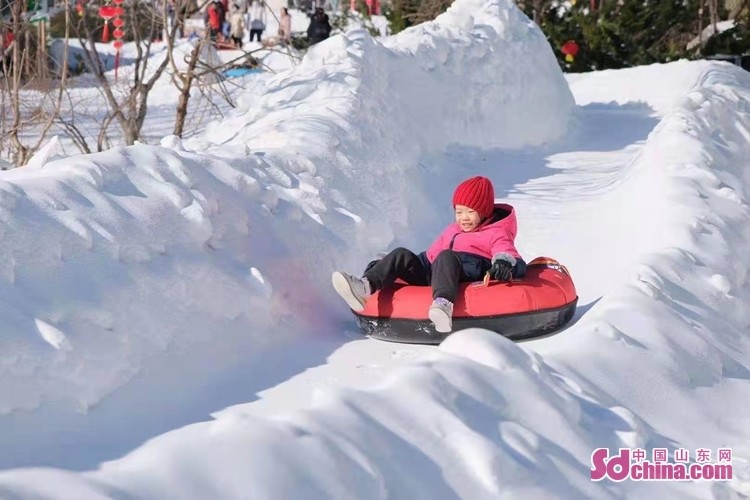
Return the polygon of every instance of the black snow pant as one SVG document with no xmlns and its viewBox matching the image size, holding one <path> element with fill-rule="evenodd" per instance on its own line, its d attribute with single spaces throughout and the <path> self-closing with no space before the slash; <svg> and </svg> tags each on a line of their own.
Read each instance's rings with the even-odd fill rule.
<svg viewBox="0 0 750 500">
<path fill-rule="evenodd" d="M 375 291 L 390 286 L 395 280 L 399 278 L 411 285 L 423 286 L 432 285 L 433 298 L 444 298 L 454 303 L 458 292 L 460 282 L 481 280 L 486 272 L 491 266 L 491 260 L 468 253 L 445 250 L 439 253 L 431 265 L 424 252 L 418 255 L 405 248 L 397 248 L 380 260 L 374 263 L 364 274 Z"/>
</svg>

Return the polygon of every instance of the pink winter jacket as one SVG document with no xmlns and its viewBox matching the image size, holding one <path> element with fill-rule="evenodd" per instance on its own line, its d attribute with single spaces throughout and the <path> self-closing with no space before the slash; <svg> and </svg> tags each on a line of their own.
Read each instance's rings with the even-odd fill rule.
<svg viewBox="0 0 750 500">
<path fill-rule="evenodd" d="M 516 215 L 512 206 L 505 204 L 496 204 L 493 218 L 497 217 L 498 210 L 508 215 L 495 222 L 481 226 L 471 232 L 463 232 L 457 223 L 450 224 L 437 238 L 428 249 L 426 254 L 431 264 L 442 250 L 450 249 L 459 252 L 466 252 L 490 259 L 496 254 L 506 252 L 517 258 L 521 257 L 515 247 L 514 242 L 517 231 Z"/>
</svg>

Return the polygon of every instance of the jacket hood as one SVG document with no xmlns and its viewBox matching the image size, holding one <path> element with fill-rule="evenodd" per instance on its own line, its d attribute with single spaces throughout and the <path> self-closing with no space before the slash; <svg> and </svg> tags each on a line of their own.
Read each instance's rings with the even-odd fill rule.
<svg viewBox="0 0 750 500">
<path fill-rule="evenodd" d="M 477 232 L 499 227 L 504 227 L 508 233 L 512 238 L 516 238 L 517 228 L 517 224 L 515 210 L 510 204 L 494 204 L 493 215 L 484 221 L 473 231 Z M 460 226 L 455 222 L 457 229 L 461 230 Z"/>
</svg>

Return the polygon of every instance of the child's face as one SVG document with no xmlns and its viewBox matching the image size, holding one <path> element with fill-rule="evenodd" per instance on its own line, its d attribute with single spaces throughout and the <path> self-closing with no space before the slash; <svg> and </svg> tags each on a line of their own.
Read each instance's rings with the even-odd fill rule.
<svg viewBox="0 0 750 500">
<path fill-rule="evenodd" d="M 481 218 L 476 211 L 468 207 L 461 205 L 455 205 L 455 218 L 456 222 L 464 232 L 471 232 L 480 224 Z"/>
</svg>

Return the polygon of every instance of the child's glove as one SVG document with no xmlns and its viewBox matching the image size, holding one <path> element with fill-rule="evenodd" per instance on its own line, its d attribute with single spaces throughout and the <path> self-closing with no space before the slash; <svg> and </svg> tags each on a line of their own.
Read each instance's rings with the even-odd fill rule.
<svg viewBox="0 0 750 500">
<path fill-rule="evenodd" d="M 507 253 L 497 253 L 492 259 L 492 266 L 489 271 L 490 275 L 496 280 L 503 282 L 507 282 L 511 281 L 513 269 L 517 260 L 513 256 Z"/>
</svg>

